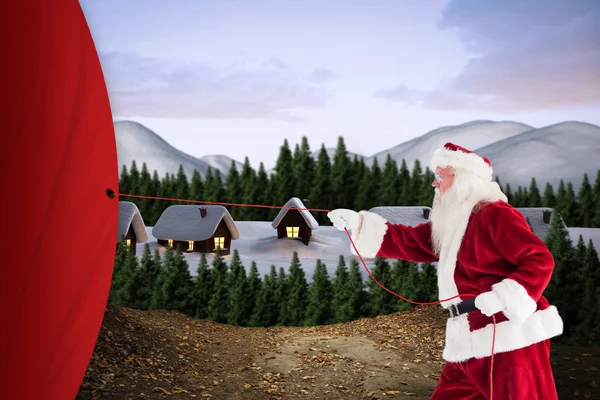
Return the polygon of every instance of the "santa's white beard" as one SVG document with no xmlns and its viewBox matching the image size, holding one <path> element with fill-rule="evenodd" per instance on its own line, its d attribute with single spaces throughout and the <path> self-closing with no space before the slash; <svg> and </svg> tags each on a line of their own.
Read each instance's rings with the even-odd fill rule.
<svg viewBox="0 0 600 400">
<path fill-rule="evenodd" d="M 432 226 L 432 243 L 435 252 L 439 255 L 443 246 L 444 241 L 449 239 L 454 233 L 456 227 L 463 218 L 469 218 L 474 205 L 470 199 L 469 191 L 461 187 L 457 184 L 453 184 L 450 188 L 443 193 L 436 187 L 430 218 Z"/>
</svg>

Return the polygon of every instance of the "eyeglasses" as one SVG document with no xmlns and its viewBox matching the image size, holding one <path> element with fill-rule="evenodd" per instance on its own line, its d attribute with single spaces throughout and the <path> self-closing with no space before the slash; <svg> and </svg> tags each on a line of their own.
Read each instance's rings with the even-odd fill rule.
<svg viewBox="0 0 600 400">
<path fill-rule="evenodd" d="M 435 180 L 438 180 L 436 181 L 441 182 L 445 177 L 454 176 L 456 175 L 454 174 L 445 174 L 435 173 Z"/>
</svg>

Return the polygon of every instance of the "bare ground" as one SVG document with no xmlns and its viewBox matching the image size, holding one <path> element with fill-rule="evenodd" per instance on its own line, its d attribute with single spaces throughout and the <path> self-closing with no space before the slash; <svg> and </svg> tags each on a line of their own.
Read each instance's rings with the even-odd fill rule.
<svg viewBox="0 0 600 400">
<path fill-rule="evenodd" d="M 191 318 L 176 312 L 158 311 L 142 311 L 108 306 L 95 350 L 76 400 L 101 399 L 346 399 L 398 399 L 427 400 L 435 388 L 443 363 L 441 356 L 446 314 L 439 306 L 421 306 L 406 312 L 354 321 L 349 323 L 315 327 L 291 327 L 253 328 L 232 326 Z M 552 361 L 560 399 L 600 399 L 600 348 L 575 348 L 553 344 Z"/>
</svg>

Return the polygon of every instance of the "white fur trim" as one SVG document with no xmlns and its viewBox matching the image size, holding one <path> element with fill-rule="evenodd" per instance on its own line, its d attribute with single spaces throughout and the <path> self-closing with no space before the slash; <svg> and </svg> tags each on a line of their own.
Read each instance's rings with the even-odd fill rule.
<svg viewBox="0 0 600 400">
<path fill-rule="evenodd" d="M 487 316 L 491 316 L 495 314 L 504 309 L 504 304 L 498 295 L 498 294 L 492 291 L 482 293 L 475 298 L 475 305 L 483 314 Z"/>
<path fill-rule="evenodd" d="M 362 223 L 359 230 L 352 231 L 351 236 L 356 248 L 363 258 L 375 258 L 383 242 L 383 240 L 388 228 L 386 219 L 375 213 L 367 211 L 362 211 L 359 213 L 362 217 Z M 352 244 L 351 249 L 352 254 L 357 255 Z"/>
<path fill-rule="evenodd" d="M 433 171 L 435 171 L 437 167 L 453 167 L 457 169 L 466 169 L 471 171 L 480 177 L 487 180 L 492 178 L 493 170 L 479 155 L 472 153 L 465 153 L 461 151 L 453 151 L 445 148 L 435 150 L 430 164 Z"/>
<path fill-rule="evenodd" d="M 523 321 L 530 317 L 537 310 L 537 303 L 528 293 L 522 285 L 515 281 L 508 278 L 492 286 L 492 291 L 495 292 L 503 304 L 502 312 L 504 313 L 506 317 L 512 320 Z"/>
<path fill-rule="evenodd" d="M 555 306 L 551 306 L 545 310 L 536 312 L 524 322 L 510 320 L 501 322 L 496 325 L 496 334 L 494 348 L 494 354 L 515 350 L 561 335 L 563 331 L 563 322 Z M 455 319 L 448 319 L 446 330 L 446 339 L 443 357 L 448 362 L 460 362 L 472 358 L 483 358 L 491 355 L 494 324 L 490 324 L 481 329 L 471 332 L 469 328 L 468 314 L 464 314 Z"/>
</svg>

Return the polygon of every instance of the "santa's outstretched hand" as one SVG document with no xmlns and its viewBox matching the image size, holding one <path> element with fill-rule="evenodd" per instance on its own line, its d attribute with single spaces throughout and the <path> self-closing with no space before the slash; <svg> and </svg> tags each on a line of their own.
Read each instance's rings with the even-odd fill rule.
<svg viewBox="0 0 600 400">
<path fill-rule="evenodd" d="M 340 230 L 343 231 L 345 228 L 349 230 L 354 230 L 358 228 L 360 223 L 360 216 L 358 212 L 348 209 L 335 209 L 337 210 L 330 211 L 327 215 L 335 227 Z"/>
</svg>

